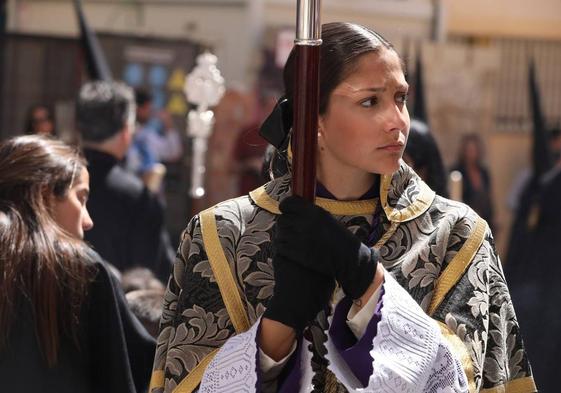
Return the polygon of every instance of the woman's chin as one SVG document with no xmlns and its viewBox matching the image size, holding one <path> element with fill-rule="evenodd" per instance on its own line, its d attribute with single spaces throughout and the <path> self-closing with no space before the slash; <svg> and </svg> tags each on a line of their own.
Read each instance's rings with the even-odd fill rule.
<svg viewBox="0 0 561 393">
<path fill-rule="evenodd" d="M 400 167 L 400 164 L 401 160 L 399 159 L 394 161 L 388 162 L 381 162 L 377 165 L 376 166 L 372 172 L 375 173 L 382 175 L 391 175 L 395 173 Z"/>
</svg>

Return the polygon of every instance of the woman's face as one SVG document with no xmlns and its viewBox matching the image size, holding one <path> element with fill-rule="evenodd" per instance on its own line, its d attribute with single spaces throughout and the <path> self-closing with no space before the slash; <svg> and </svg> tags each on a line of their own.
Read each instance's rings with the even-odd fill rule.
<svg viewBox="0 0 561 393">
<path fill-rule="evenodd" d="M 407 141 L 410 123 L 409 115 L 406 106 L 408 87 L 402 69 L 400 60 L 393 50 L 382 49 L 379 53 L 370 52 L 359 57 L 353 72 L 335 88 L 330 97 L 326 113 L 320 116 L 318 139 L 322 164 L 328 163 L 329 167 L 347 168 L 356 171 L 381 174 L 391 174 L 397 170 Z"/>
<path fill-rule="evenodd" d="M 464 146 L 464 154 L 466 162 L 471 163 L 475 163 L 479 162 L 480 157 L 479 151 L 479 147 L 476 141 L 472 140 L 468 140 L 468 141 Z"/>
<path fill-rule="evenodd" d="M 86 168 L 82 168 L 81 172 L 76 175 L 72 186 L 64 197 L 54 199 L 54 218 L 58 225 L 66 231 L 77 238 L 83 239 L 85 232 L 93 227 L 93 223 L 87 210 L 86 204 L 89 194 L 89 174 Z"/>
<path fill-rule="evenodd" d="M 42 107 L 38 107 L 33 111 L 32 118 L 34 132 L 37 134 L 44 134 L 48 135 L 52 134 L 54 130 L 54 126 L 49 113 L 47 109 Z"/>
</svg>

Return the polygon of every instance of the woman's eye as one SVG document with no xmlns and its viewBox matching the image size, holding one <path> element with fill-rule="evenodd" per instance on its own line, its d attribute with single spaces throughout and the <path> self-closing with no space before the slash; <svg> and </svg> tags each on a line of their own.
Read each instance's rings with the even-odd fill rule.
<svg viewBox="0 0 561 393">
<path fill-rule="evenodd" d="M 408 99 L 408 93 L 401 93 L 397 95 L 397 102 L 401 104 L 406 104 Z"/>
<path fill-rule="evenodd" d="M 78 196 L 79 201 L 82 205 L 86 205 L 88 199 L 88 195 L 84 194 Z"/>
<path fill-rule="evenodd" d="M 371 97 L 365 100 L 360 103 L 361 106 L 367 108 L 371 107 L 377 104 L 377 97 Z"/>
</svg>

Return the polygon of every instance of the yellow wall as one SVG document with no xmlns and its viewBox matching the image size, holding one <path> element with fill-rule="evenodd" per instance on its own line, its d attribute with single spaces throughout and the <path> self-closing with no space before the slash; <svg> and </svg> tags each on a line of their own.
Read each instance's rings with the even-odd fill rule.
<svg viewBox="0 0 561 393">
<path fill-rule="evenodd" d="M 442 0 L 446 10 L 446 23 L 448 34 L 487 36 L 498 36 L 551 39 L 561 39 L 561 0 Z"/>
</svg>

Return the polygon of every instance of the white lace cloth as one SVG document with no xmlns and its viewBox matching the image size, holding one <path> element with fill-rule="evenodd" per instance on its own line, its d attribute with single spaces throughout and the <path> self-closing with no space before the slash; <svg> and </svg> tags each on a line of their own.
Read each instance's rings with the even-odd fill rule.
<svg viewBox="0 0 561 393">
<path fill-rule="evenodd" d="M 342 358 L 341 360 L 330 339 L 326 344 L 328 351 L 329 367 L 350 392 L 376 393 L 381 392 L 404 393 L 425 392 L 429 393 L 468 392 L 467 380 L 459 360 L 455 357 L 442 335 L 436 322 L 426 315 L 410 295 L 387 273 L 385 277 L 382 313 L 371 353 L 373 360 L 373 373 L 370 377 L 368 386 L 363 388 Z M 199 391 L 212 393 L 229 392 L 256 392 L 258 348 L 256 344 L 256 336 L 260 319 L 248 331 L 231 338 L 226 342 L 206 369 Z M 311 355 L 307 345 L 301 345 L 302 357 L 302 376 L 300 392 L 309 392 L 311 388 L 311 367 L 309 362 Z"/>
</svg>

